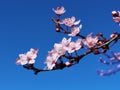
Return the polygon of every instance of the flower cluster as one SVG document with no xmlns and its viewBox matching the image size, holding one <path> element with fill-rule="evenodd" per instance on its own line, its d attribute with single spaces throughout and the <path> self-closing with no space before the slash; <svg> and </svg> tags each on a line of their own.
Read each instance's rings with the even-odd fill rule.
<svg viewBox="0 0 120 90">
<path fill-rule="evenodd" d="M 119 71 L 120 71 L 120 52 L 116 53 L 115 54 L 112 50 L 112 56 L 110 56 L 106 54 L 104 55 L 108 57 L 106 58 L 109 58 L 110 61 L 103 60 L 102 58 L 99 59 L 99 63 L 100 62 L 106 65 L 112 66 L 116 65 L 116 68 L 112 68 L 108 70 L 97 70 L 97 73 L 101 76 L 108 76 L 114 74 Z M 112 11 L 113 20 L 119 24 L 120 26 L 120 11 Z M 116 37 L 116 33 L 114 33 L 110 35 L 110 37 L 111 39 Z M 117 37 L 120 38 L 120 36 Z"/>
<path fill-rule="evenodd" d="M 118 71 L 120 71 L 120 53 L 113 53 L 112 51 L 112 56 L 108 56 L 107 52 L 120 38 L 120 34 L 116 32 L 115 32 L 109 36 L 111 37 L 108 39 L 101 33 L 94 35 L 91 33 L 86 36 L 82 35 L 81 34 L 80 32 L 82 28 L 82 24 L 80 24 L 80 20 L 75 20 L 77 19 L 73 16 L 69 18 L 67 18 L 61 19 L 61 17 L 66 11 L 64 7 L 56 7 L 58 8 L 53 8 L 54 13 L 56 14 L 57 18 L 52 18 L 52 19 L 55 24 L 56 28 L 56 32 L 61 32 L 59 33 L 67 34 L 69 37 L 69 39 L 68 39 L 64 37 L 60 43 L 55 43 L 52 50 L 48 52 L 48 55 L 45 60 L 45 66 L 43 69 L 39 69 L 34 66 L 35 60 L 37 56 L 38 50 L 31 48 L 27 53 L 23 54 L 19 54 L 19 58 L 17 59 L 16 63 L 23 66 L 25 68 L 31 70 L 33 70 L 35 74 L 42 71 L 47 71 L 61 69 L 72 66 L 76 64 L 84 57 L 92 53 L 96 55 L 101 54 L 102 54 L 108 57 L 110 60 L 109 62 L 104 60 L 101 58 L 99 59 L 99 63 L 100 62 L 107 65 L 117 65 L 117 68 L 113 68 L 109 70 L 105 71 L 103 70 L 99 70 L 97 71 L 100 76 L 105 76 L 110 75 L 117 72 Z M 120 12 L 118 11 L 114 11 L 112 12 L 113 18 L 113 20 L 119 24 L 120 22 Z M 83 49 L 84 49 L 85 53 L 81 54 L 80 50 Z M 75 38 L 73 37 L 77 37 L 77 39 Z M 112 46 L 111 44 L 112 42 Z"/>
<path fill-rule="evenodd" d="M 49 52 L 47 58 L 46 57 L 46 62 L 45 63 L 47 64 L 47 68 L 50 70 L 53 69 L 53 68 L 55 65 L 58 59 L 62 56 L 66 54 L 66 52 L 71 53 L 75 52 L 75 51 L 80 49 L 82 47 L 82 43 L 81 39 L 79 39 L 75 42 L 72 42 L 70 37 L 68 40 L 65 38 L 63 38 L 61 43 L 56 43 L 54 44 L 54 48 Z"/>
<path fill-rule="evenodd" d="M 88 48 L 92 48 L 93 47 L 97 44 L 98 38 L 99 37 L 92 37 L 92 34 L 89 35 L 85 38 L 87 39 L 80 39 L 78 38 L 75 42 L 70 40 L 72 39 L 70 37 L 68 40 L 65 38 L 62 39 L 61 43 L 56 43 L 55 42 L 54 47 L 49 53 L 48 51 L 48 55 L 45 62 L 47 65 L 47 69 L 51 70 L 52 69 L 55 67 L 56 63 L 60 58 L 61 57 L 67 53 L 69 53 L 70 54 L 75 52 L 76 51 L 81 49 L 84 45 L 88 47 Z M 65 65 L 68 65 L 69 67 L 68 63 L 71 65 L 69 61 L 65 63 L 67 64 Z"/>
<path fill-rule="evenodd" d="M 17 59 L 16 64 L 23 65 L 30 64 L 34 64 L 35 63 L 35 59 L 37 56 L 38 50 L 36 50 L 32 48 L 31 47 L 30 51 L 26 52 L 28 53 L 23 54 L 19 54 L 19 58 Z"/>
<path fill-rule="evenodd" d="M 119 24 L 120 26 L 120 11 L 112 11 L 113 20 Z"/>
<path fill-rule="evenodd" d="M 65 13 L 65 11 L 64 7 L 57 7 L 55 10 L 53 7 L 53 11 L 58 15 L 61 15 Z"/>
<path fill-rule="evenodd" d="M 84 39 L 84 44 L 90 48 L 96 45 L 98 41 L 99 40 L 97 36 L 93 37 L 92 38 L 92 33 L 90 34 L 85 38 L 87 39 Z"/>
<path fill-rule="evenodd" d="M 82 29 L 82 25 L 80 24 L 80 20 L 78 20 L 76 21 L 76 18 L 73 16 L 71 18 L 66 18 L 60 21 L 60 15 L 62 15 L 63 13 L 65 13 L 64 7 L 57 7 L 56 9 L 53 9 L 54 11 L 58 15 L 58 12 L 60 12 L 59 15 L 57 19 L 54 19 L 54 21 L 58 22 L 56 23 L 57 24 L 57 27 L 56 30 L 57 32 L 60 32 L 60 30 L 58 29 L 61 23 L 61 25 L 65 25 L 67 28 L 70 28 L 70 31 L 62 29 L 64 31 L 63 33 L 65 33 L 68 34 L 69 36 L 75 36 L 78 35 L 81 29 Z M 80 25 L 79 25 L 80 24 Z"/>
</svg>

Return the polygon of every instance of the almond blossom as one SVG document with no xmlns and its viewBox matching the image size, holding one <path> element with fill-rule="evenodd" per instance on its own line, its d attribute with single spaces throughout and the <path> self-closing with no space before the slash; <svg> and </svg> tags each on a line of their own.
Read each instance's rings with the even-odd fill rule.
<svg viewBox="0 0 120 90">
<path fill-rule="evenodd" d="M 120 21 L 120 11 L 112 11 L 113 19 L 114 21 L 119 23 Z"/>
<path fill-rule="evenodd" d="M 68 47 L 71 42 L 71 38 L 68 39 L 68 40 L 65 38 L 64 37 L 60 43 L 55 43 L 54 45 L 54 49 L 59 56 L 59 57 L 65 54 L 66 53 L 66 49 L 64 48 Z"/>
<path fill-rule="evenodd" d="M 83 39 L 83 41 L 84 45 L 88 46 L 90 48 L 94 46 L 95 46 L 98 41 L 98 37 L 97 36 L 93 37 L 92 38 L 92 34 L 90 34 L 85 38 L 87 39 Z"/>
<path fill-rule="evenodd" d="M 58 15 L 61 15 L 65 13 L 65 11 L 64 7 L 57 7 L 55 10 L 53 7 L 53 11 Z"/>
<path fill-rule="evenodd" d="M 71 39 L 70 37 L 68 40 L 65 38 L 63 38 L 61 43 L 63 47 L 68 47 L 69 43 L 70 45 Z"/>
<path fill-rule="evenodd" d="M 68 39 L 68 40 L 65 38 L 63 38 L 62 41 L 63 42 L 57 43 L 54 44 L 54 49 L 52 49 L 49 53 L 48 51 L 48 55 L 46 59 L 45 64 L 47 64 L 47 68 L 48 70 L 52 70 L 55 66 L 57 61 L 60 57 L 66 53 L 66 49 L 65 51 L 64 47 L 67 47 L 69 44 L 71 40 L 71 38 Z"/>
<path fill-rule="evenodd" d="M 114 38 L 115 36 L 115 34 L 111 34 L 110 37 L 110 38 Z"/>
<path fill-rule="evenodd" d="M 57 42 L 54 46 L 54 50 L 55 50 L 59 57 L 65 54 L 66 50 L 64 49 L 62 44 L 57 44 Z"/>
<path fill-rule="evenodd" d="M 70 42 L 70 43 L 68 47 L 64 47 L 67 52 L 68 50 L 68 53 L 72 53 L 76 51 L 77 50 L 79 50 L 82 46 L 82 41 L 83 40 L 79 39 L 75 42 Z"/>
<path fill-rule="evenodd" d="M 21 65 L 30 64 L 34 64 L 35 63 L 35 59 L 37 56 L 38 50 L 31 48 L 30 51 L 26 52 L 28 53 L 23 54 L 19 54 L 19 58 L 17 59 L 16 63 Z"/>
<path fill-rule="evenodd" d="M 72 26 L 77 25 L 81 22 L 79 21 L 81 20 L 75 21 L 76 20 L 74 16 L 70 18 L 66 18 L 61 22 L 67 26 L 71 27 Z"/>
<path fill-rule="evenodd" d="M 115 32 L 109 36 L 111 37 L 108 39 L 105 37 L 104 37 L 102 33 L 96 34 L 96 36 L 92 36 L 92 33 L 90 34 L 86 37 L 83 35 L 79 34 L 81 29 L 82 29 L 82 24 L 78 24 L 80 23 L 80 20 L 75 21 L 77 20 L 76 19 L 73 15 L 71 18 L 66 18 L 63 20 L 62 21 L 60 16 L 66 12 L 67 11 L 63 8 L 65 7 L 56 7 L 58 8 L 53 8 L 54 14 L 55 12 L 58 18 L 52 18 L 52 19 L 55 24 L 57 33 L 58 32 L 60 32 L 64 34 L 67 34 L 72 37 L 75 36 L 79 36 L 79 38 L 75 41 L 71 41 L 71 38 L 67 39 L 65 38 L 64 37 L 60 43 L 55 43 L 52 50 L 48 52 L 48 54 L 45 60 L 46 67 L 43 69 L 36 68 L 34 65 L 36 57 L 37 57 L 38 50 L 31 48 L 28 52 L 23 54 L 19 54 L 19 57 L 16 61 L 17 64 L 22 65 L 23 65 L 24 68 L 31 70 L 33 70 L 36 75 L 38 72 L 45 71 L 62 69 L 66 67 L 68 67 L 72 66 L 76 64 L 84 57 L 90 54 L 90 53 L 94 53 L 95 55 L 100 54 L 102 54 L 106 56 L 111 60 L 109 61 L 103 60 L 101 57 L 99 61 L 100 62 L 107 65 L 118 65 L 116 66 L 118 67 L 107 70 L 99 70 L 97 71 L 100 76 L 105 76 L 113 74 L 119 71 L 120 71 L 120 53 L 112 53 L 113 56 L 112 57 L 108 55 L 107 56 L 107 52 L 111 47 L 113 45 L 120 39 L 120 34 L 116 32 Z M 113 20 L 119 24 L 120 26 L 120 11 L 114 11 L 112 12 L 113 18 Z M 84 51 L 83 49 L 87 49 L 85 48 L 89 49 L 87 51 L 83 52 Z M 81 48 L 83 51 L 81 52 L 79 51 L 78 53 L 77 50 L 80 50 Z M 84 44 L 86 47 L 85 47 L 83 47 Z M 62 24 L 64 25 L 61 25 Z M 81 38 L 83 39 L 80 39 Z M 73 53 L 75 54 L 72 54 Z"/>
<path fill-rule="evenodd" d="M 27 56 L 23 54 L 19 54 L 19 57 L 21 57 L 17 59 L 16 64 L 24 65 L 28 63 Z"/>
<path fill-rule="evenodd" d="M 46 59 L 45 64 L 47 64 L 47 68 L 46 66 L 47 70 L 52 70 L 53 68 L 54 66 L 55 68 L 55 65 L 58 59 L 58 55 L 54 53 L 55 54 L 49 55 L 48 55 Z"/>
<path fill-rule="evenodd" d="M 74 27 L 71 29 L 71 33 L 67 35 L 72 36 L 76 36 L 80 31 L 82 27 L 82 26 L 81 24 L 78 28 L 78 26 Z"/>
</svg>

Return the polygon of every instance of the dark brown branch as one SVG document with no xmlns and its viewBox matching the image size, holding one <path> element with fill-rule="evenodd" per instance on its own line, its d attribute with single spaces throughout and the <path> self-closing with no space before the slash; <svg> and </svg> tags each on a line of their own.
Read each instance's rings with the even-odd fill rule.
<svg viewBox="0 0 120 90">
<path fill-rule="evenodd" d="M 94 48 L 97 49 L 101 48 L 105 46 L 108 46 L 111 42 L 115 41 L 115 42 L 119 39 L 120 35 L 120 34 L 116 34 L 113 38 L 109 39 L 107 42 L 102 44 L 103 45 L 97 46 Z"/>
</svg>

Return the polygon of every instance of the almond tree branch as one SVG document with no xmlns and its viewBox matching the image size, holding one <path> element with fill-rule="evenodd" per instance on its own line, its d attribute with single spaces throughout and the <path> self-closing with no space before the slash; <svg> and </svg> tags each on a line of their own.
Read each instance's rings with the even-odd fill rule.
<svg viewBox="0 0 120 90">
<path fill-rule="evenodd" d="M 97 50 L 102 48 L 102 49 L 106 51 L 109 50 L 109 45 L 113 42 L 117 43 L 116 42 L 120 39 L 120 34 L 116 33 L 114 37 L 107 40 L 106 42 L 99 46 L 95 46 L 91 48 L 84 53 L 80 55 L 74 56 L 69 56 L 65 55 L 61 56 L 67 59 L 69 59 L 70 63 L 72 63 L 72 65 L 68 67 L 70 67 L 76 64 L 79 63 L 80 60 L 84 57 L 92 53 L 96 54 L 96 53 L 93 52 L 96 50 L 97 48 Z M 67 66 L 62 62 L 58 63 L 56 63 L 56 65 L 52 70 L 44 69 L 40 69 L 36 68 L 33 64 L 23 65 L 23 67 L 29 70 L 33 70 L 34 72 L 34 74 L 38 74 L 40 72 L 52 71 L 57 70 L 61 70 L 67 67 L 69 66 Z M 97 54 L 102 54 L 100 52 L 98 53 Z M 106 52 L 101 52 L 104 53 Z"/>
<path fill-rule="evenodd" d="M 56 27 L 56 32 L 62 32 L 60 30 L 64 31 L 61 33 L 66 34 L 70 34 L 72 32 L 69 32 L 69 31 L 65 29 L 60 26 L 60 22 L 59 19 L 56 19 L 52 17 L 52 21 L 55 23 Z M 78 36 L 83 39 L 85 39 L 85 36 L 79 34 L 75 35 Z"/>
</svg>

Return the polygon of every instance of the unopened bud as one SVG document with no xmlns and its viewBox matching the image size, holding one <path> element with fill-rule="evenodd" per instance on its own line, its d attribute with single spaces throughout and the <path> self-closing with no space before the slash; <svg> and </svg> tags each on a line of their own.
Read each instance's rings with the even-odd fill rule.
<svg viewBox="0 0 120 90">
<path fill-rule="evenodd" d="M 97 43 L 99 46 L 103 44 L 102 41 L 98 41 L 98 43 Z"/>
<path fill-rule="evenodd" d="M 56 28 L 56 32 L 60 32 L 60 28 Z"/>
<path fill-rule="evenodd" d="M 72 65 L 70 62 L 67 62 L 64 64 L 68 67 Z"/>
<path fill-rule="evenodd" d="M 114 17 L 118 17 L 118 12 L 116 11 L 112 11 L 113 18 Z"/>
<path fill-rule="evenodd" d="M 110 37 L 110 38 L 114 38 L 115 36 L 115 34 L 111 34 Z"/>
</svg>

